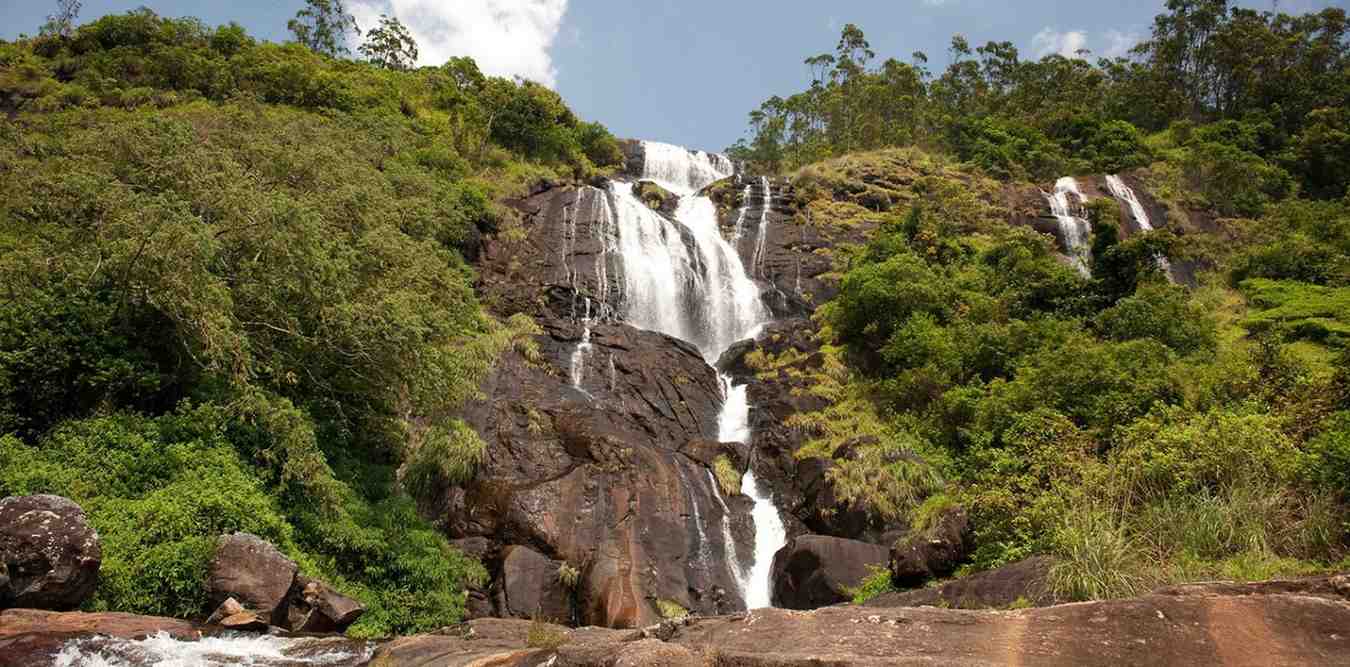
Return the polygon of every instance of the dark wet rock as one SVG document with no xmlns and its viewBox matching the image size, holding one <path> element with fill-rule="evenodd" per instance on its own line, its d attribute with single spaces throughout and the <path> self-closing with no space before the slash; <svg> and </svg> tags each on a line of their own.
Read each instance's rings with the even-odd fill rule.
<svg viewBox="0 0 1350 667">
<path fill-rule="evenodd" d="M 288 623 L 288 597 L 298 569 L 296 563 L 285 556 L 271 544 L 256 535 L 245 533 L 235 533 L 220 537 L 210 566 L 208 590 L 212 605 L 217 608 L 228 598 L 233 598 L 272 625 L 282 626 Z"/>
<path fill-rule="evenodd" d="M 75 609 L 92 595 L 97 585 L 101 558 L 101 547 L 97 533 L 89 525 L 84 512 L 79 505 L 63 497 L 51 495 L 5 497 L 0 503 L 0 608 L 11 607 L 57 610 Z"/>
<path fill-rule="evenodd" d="M 527 547 L 519 546 L 510 546 L 505 549 L 502 568 L 503 615 L 527 619 L 541 619 L 556 623 L 570 623 L 573 617 L 572 592 L 562 573 L 564 567 L 571 567 L 560 561 L 552 560 Z"/>
<path fill-rule="evenodd" d="M 1047 585 L 1047 576 L 1052 560 L 1047 557 L 1039 556 L 945 582 L 938 586 L 932 586 L 911 590 L 886 593 L 869 600 L 865 605 L 871 607 L 902 607 L 935 606 L 960 609 L 1002 609 L 1018 606 L 1047 606 L 1058 602 Z"/>
<path fill-rule="evenodd" d="M 635 196 L 653 210 L 674 216 L 679 204 L 679 197 L 657 184 L 649 181 L 643 181 L 635 184 L 632 190 Z"/>
<path fill-rule="evenodd" d="M 773 599 L 776 606 L 792 609 L 812 609 L 848 601 L 852 598 L 852 590 L 873 572 L 871 568 L 884 567 L 890 551 L 885 547 L 858 541 L 817 535 L 803 535 L 790 540 L 774 557 L 771 579 L 773 583 Z"/>
<path fill-rule="evenodd" d="M 928 530 L 913 533 L 898 541 L 891 550 L 890 565 L 894 585 L 898 588 L 914 588 L 928 581 L 948 576 L 967 560 L 972 547 L 969 519 L 963 508 L 953 507 L 944 512 Z"/>
</svg>

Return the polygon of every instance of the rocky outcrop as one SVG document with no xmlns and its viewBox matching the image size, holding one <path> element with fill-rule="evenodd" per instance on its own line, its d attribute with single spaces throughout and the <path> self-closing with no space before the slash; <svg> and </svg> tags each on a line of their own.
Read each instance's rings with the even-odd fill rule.
<svg viewBox="0 0 1350 667">
<path fill-rule="evenodd" d="M 0 499 L 0 608 L 15 607 L 55 610 L 75 609 L 92 595 L 97 585 L 101 558 L 101 546 L 97 534 L 89 524 L 82 507 L 66 498 L 50 495 L 35 495 Z"/>
<path fill-rule="evenodd" d="M 972 545 L 969 518 L 963 509 L 956 507 L 945 511 L 928 530 L 912 533 L 899 540 L 891 549 L 890 564 L 893 584 L 898 588 L 913 588 L 933 579 L 941 578 L 952 574 L 969 556 Z"/>
<path fill-rule="evenodd" d="M 1244 585 L 1212 584 L 1167 589 L 1140 598 L 1001 612 L 914 608 L 887 609 L 841 606 L 806 612 L 772 609 L 726 617 L 689 619 L 637 631 L 551 629 L 560 646 L 529 645 L 549 628 L 525 621 L 476 620 L 458 633 L 404 638 L 380 647 L 371 663 L 394 667 L 471 664 L 596 666 L 622 664 L 791 666 L 812 665 L 862 666 L 940 664 L 974 666 L 1019 664 L 1030 665 L 1208 664 L 1241 665 L 1338 665 L 1350 654 L 1350 636 L 1343 630 L 1350 621 L 1350 604 L 1330 578 Z"/>
<path fill-rule="evenodd" d="M 255 535 L 243 533 L 220 536 L 209 570 L 208 587 L 211 604 L 216 608 L 232 598 L 271 625 L 282 626 L 287 623 L 288 596 L 299 567 L 268 542 Z"/>
<path fill-rule="evenodd" d="M 1047 576 L 1052 561 L 1048 557 L 1038 556 L 990 570 L 950 580 L 939 585 L 882 594 L 864 603 L 870 607 L 906 607 L 935 606 L 960 609 L 1001 609 L 1024 606 L 1047 606 L 1058 602 L 1047 584 Z"/>
<path fill-rule="evenodd" d="M 285 556 L 273 545 L 255 535 L 243 533 L 220 536 L 209 570 L 208 589 L 210 600 L 216 610 L 212 615 L 210 623 L 237 629 L 254 629 L 259 622 L 265 626 L 277 626 L 294 632 L 317 633 L 342 633 L 366 611 L 360 603 L 335 591 L 325 583 L 299 574 L 297 564 Z"/>
<path fill-rule="evenodd" d="M 884 547 L 857 541 L 817 535 L 804 535 L 792 539 L 775 555 L 772 569 L 773 599 L 776 606 L 791 609 L 813 609 L 849 601 L 853 596 L 851 591 L 873 572 L 870 568 L 884 567 L 890 552 Z"/>
</svg>

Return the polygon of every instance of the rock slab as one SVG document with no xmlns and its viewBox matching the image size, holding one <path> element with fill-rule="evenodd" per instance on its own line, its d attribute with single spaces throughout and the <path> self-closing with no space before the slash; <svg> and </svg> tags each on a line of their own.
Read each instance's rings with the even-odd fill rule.
<svg viewBox="0 0 1350 667">
<path fill-rule="evenodd" d="M 846 602 L 852 598 L 851 589 L 855 588 L 873 572 L 870 568 L 885 567 L 890 551 L 885 547 L 859 541 L 818 535 L 803 535 L 791 540 L 775 556 L 772 570 L 773 598 L 776 605 L 790 609 L 806 610 Z"/>
</svg>

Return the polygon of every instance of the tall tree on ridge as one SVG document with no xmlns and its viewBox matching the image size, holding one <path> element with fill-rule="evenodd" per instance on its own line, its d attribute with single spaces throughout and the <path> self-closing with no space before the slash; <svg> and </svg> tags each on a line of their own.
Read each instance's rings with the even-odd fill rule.
<svg viewBox="0 0 1350 667">
<path fill-rule="evenodd" d="M 331 56 L 349 55 L 348 39 L 350 35 L 360 36 L 360 29 L 353 15 L 347 12 L 343 0 L 306 0 L 306 7 L 298 12 L 287 24 L 288 29 L 295 35 L 296 41 L 319 53 Z"/>
</svg>

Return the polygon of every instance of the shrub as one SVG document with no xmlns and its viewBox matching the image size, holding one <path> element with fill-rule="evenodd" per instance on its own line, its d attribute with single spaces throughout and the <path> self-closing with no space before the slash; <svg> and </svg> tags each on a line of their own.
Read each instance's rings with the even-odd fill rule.
<svg viewBox="0 0 1350 667">
<path fill-rule="evenodd" d="M 886 567 L 872 565 L 868 565 L 869 575 L 863 579 L 856 588 L 849 589 L 852 595 L 852 604 L 861 605 L 879 596 L 896 590 L 893 583 L 890 570 Z"/>
<path fill-rule="evenodd" d="M 1056 597 L 1065 600 L 1093 600 L 1129 597 L 1143 593 L 1149 584 L 1148 577 L 1139 572 L 1146 559 L 1112 510 L 1079 505 L 1063 515 L 1053 535 L 1055 559 L 1048 573 L 1049 584 Z"/>
</svg>

